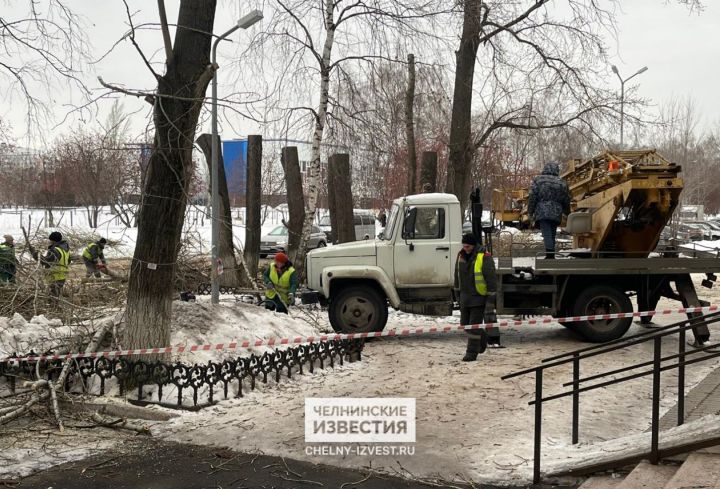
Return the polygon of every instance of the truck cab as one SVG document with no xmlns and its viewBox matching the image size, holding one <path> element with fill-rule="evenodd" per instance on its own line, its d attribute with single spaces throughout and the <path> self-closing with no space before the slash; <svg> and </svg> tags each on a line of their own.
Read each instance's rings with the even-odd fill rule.
<svg viewBox="0 0 720 489">
<path fill-rule="evenodd" d="M 408 196 L 394 200 L 385 229 L 376 239 L 343 244 L 311 251 L 307 257 L 307 274 L 309 287 L 318 292 L 323 302 L 328 302 L 330 323 L 336 331 L 351 333 L 381 331 L 386 324 L 388 304 L 395 309 L 413 313 L 444 316 L 452 314 L 452 292 L 456 256 L 461 248 L 462 226 L 462 215 L 457 197 L 451 194 L 431 193 Z"/>
</svg>

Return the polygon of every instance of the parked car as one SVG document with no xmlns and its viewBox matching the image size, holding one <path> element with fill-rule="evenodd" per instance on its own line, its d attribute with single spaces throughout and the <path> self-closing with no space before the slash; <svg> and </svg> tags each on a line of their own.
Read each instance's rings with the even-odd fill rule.
<svg viewBox="0 0 720 489">
<path fill-rule="evenodd" d="M 357 241 L 374 238 L 376 233 L 375 223 L 376 219 L 373 213 L 369 211 L 356 210 L 353 212 L 354 216 L 355 238 Z M 332 236 L 332 228 L 329 214 L 321 217 L 318 223 L 319 228 L 325 233 L 328 242 L 335 242 Z"/>
<path fill-rule="evenodd" d="M 683 224 L 684 224 L 701 229 L 703 233 L 703 238 L 709 240 L 716 240 L 720 239 L 720 230 L 715 229 L 710 223 L 703 221 L 684 221 Z"/>
<path fill-rule="evenodd" d="M 286 252 L 289 233 L 287 228 L 283 225 L 277 226 L 267 234 L 261 237 L 260 248 L 260 257 L 264 258 L 269 255 L 273 255 L 279 252 Z M 327 239 L 324 232 L 317 226 L 312 226 L 312 231 L 308 243 L 308 248 L 310 249 L 326 247 L 327 243 Z"/>
</svg>

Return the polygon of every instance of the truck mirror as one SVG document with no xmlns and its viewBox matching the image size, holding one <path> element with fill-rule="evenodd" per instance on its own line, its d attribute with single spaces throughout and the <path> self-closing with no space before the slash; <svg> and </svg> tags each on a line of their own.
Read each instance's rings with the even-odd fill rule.
<svg viewBox="0 0 720 489">
<path fill-rule="evenodd" d="M 417 212 L 417 207 L 412 207 L 405 211 L 403 227 L 402 238 L 406 240 L 414 238 L 415 230 L 415 224 Z"/>
</svg>

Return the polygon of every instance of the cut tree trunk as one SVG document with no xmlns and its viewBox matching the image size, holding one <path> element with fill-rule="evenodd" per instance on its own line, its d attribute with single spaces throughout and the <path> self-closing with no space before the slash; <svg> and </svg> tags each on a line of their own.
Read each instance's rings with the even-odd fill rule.
<svg viewBox="0 0 720 489">
<path fill-rule="evenodd" d="M 479 43 L 479 35 L 481 23 L 481 14 L 482 0 L 464 0 L 464 14 L 463 29 L 459 48 L 456 52 L 456 70 L 449 142 L 449 156 L 446 192 L 455 194 L 461 202 L 461 208 L 465 209 L 469 196 L 470 182 L 468 178 L 474 152 L 474 148 L 471 136 L 471 112 L 474 71 Z"/>
<path fill-rule="evenodd" d="M 258 271 L 261 234 L 261 202 L 262 192 L 261 183 L 262 161 L 262 135 L 248 135 L 248 144 L 247 170 L 246 179 L 247 184 L 246 195 L 246 209 L 244 261 L 251 276 L 256 278 Z"/>
<path fill-rule="evenodd" d="M 335 214 L 334 221 L 338 227 L 333 228 L 333 235 L 336 236 L 336 242 L 341 243 L 351 242 L 356 240 L 354 225 L 353 204 L 351 185 L 351 177 L 349 159 L 349 154 L 335 154 L 330 156 L 328 163 L 328 179 L 332 182 L 333 186 L 329 191 L 335 194 L 334 203 L 334 210 L 331 208 L 331 214 Z"/>
<path fill-rule="evenodd" d="M 210 63 L 210 56 L 216 0 L 182 0 L 180 4 L 174 42 L 172 59 L 168 61 L 165 75 L 158 77 L 157 95 L 153 99 L 155 132 L 153 150 L 149 159 L 142 202 L 139 210 L 137 239 L 129 280 L 126 337 L 122 343 L 128 348 L 161 347 L 169 346 L 174 277 L 192 172 L 192 152 L 198 118 L 208 85 L 212 78 L 214 69 Z"/>
<path fill-rule="evenodd" d="M 425 151 L 422 155 L 420 175 L 420 188 L 423 193 L 433 193 L 437 191 L 437 152 Z"/>
<path fill-rule="evenodd" d="M 411 195 L 416 193 L 417 173 L 417 159 L 415 142 L 414 123 L 415 74 L 415 59 L 413 54 L 408 54 L 408 84 L 405 96 L 405 115 L 408 161 L 408 171 L 407 194 Z"/>
<path fill-rule="evenodd" d="M 219 182 L 218 189 L 220 199 L 220 208 L 218 214 L 220 219 L 219 228 L 218 256 L 223 265 L 223 273 L 218 276 L 219 285 L 225 287 L 243 287 L 250 286 L 246 279 L 242 261 L 238 262 L 234 250 L 231 211 L 223 157 L 219 150 L 218 159 L 218 178 Z M 210 176 L 210 183 L 212 189 L 212 135 L 205 133 L 199 136 L 196 142 L 203 152 L 205 156 Z M 217 135 L 217 145 L 218 149 L 222 148 L 220 137 Z"/>
<path fill-rule="evenodd" d="M 295 262 L 301 242 L 302 230 L 305 217 L 305 204 L 304 200 L 302 178 L 300 170 L 297 147 L 286 147 L 282 149 L 281 161 L 285 176 L 286 187 L 289 218 L 286 224 L 288 228 L 288 255 L 291 261 Z"/>
</svg>

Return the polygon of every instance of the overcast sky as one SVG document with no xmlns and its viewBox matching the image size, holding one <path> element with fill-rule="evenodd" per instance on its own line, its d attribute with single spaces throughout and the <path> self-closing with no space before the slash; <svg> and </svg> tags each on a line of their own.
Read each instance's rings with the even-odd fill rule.
<svg viewBox="0 0 720 489">
<path fill-rule="evenodd" d="M 632 80 L 639 85 L 639 95 L 651 99 L 655 107 L 671 97 L 693 97 L 701 111 L 702 125 L 706 127 L 720 121 L 720 6 L 716 0 L 705 0 L 705 11 L 693 12 L 671 0 L 623 0 L 618 13 L 618 39 L 607 39 L 613 61 L 625 78 L 646 65 L 649 70 Z M 94 59 L 98 58 L 118 41 L 127 30 L 124 6 L 120 0 L 71 0 L 67 4 L 84 15 L 88 27 L 87 35 L 92 45 Z M 86 70 L 85 81 L 90 88 L 99 89 L 98 74 L 106 81 L 134 88 L 152 89 L 156 85 L 128 40 L 120 43 L 110 55 Z M 25 134 L 24 106 L 19 98 L 7 100 L 7 91 L 4 86 L 2 92 L 6 98 L 0 109 L 1 116 L 11 123 L 15 137 Z M 242 8 L 238 3 L 220 1 L 220 13 L 216 17 L 216 32 L 226 31 Z M 78 95 L 67 93 L 66 87 L 58 86 L 53 91 L 55 115 L 58 122 L 67 112 L 67 101 L 77 104 L 83 102 Z M 129 0 L 132 9 L 137 12 L 135 23 L 146 21 L 156 22 L 156 3 L 148 0 Z M 138 40 L 147 51 L 161 61 L 161 38 L 158 30 L 138 33 Z M 130 97 L 123 97 L 126 109 L 138 111 L 133 128 L 138 133 L 147 122 L 149 105 Z M 59 126 L 45 130 L 51 140 L 55 134 L 69 131 L 78 120 L 72 118 Z M 12 18 L 26 1 L 12 1 L 3 6 L 3 17 Z M 252 122 L 237 120 L 232 125 L 242 133 L 255 133 L 260 130 Z M 168 16 L 173 21 L 176 17 L 178 1 L 167 0 Z M 242 32 L 232 35 L 235 43 L 247 42 L 248 34 Z M 17 140 L 20 145 L 38 146 L 37 138 Z M 98 118 L 104 119 L 108 104 L 102 104 Z M 230 55 L 234 50 L 227 45 L 222 48 Z M 249 9 L 249 2 L 242 2 Z"/>
</svg>

